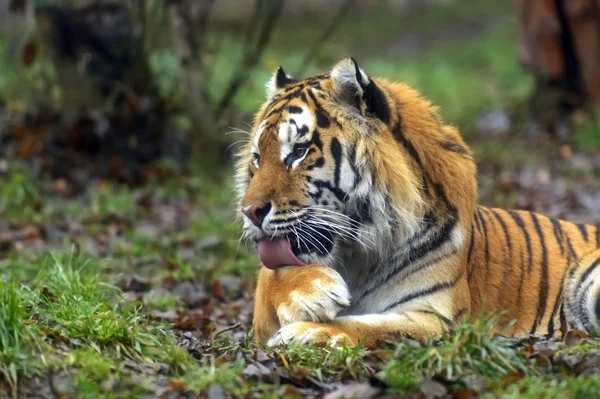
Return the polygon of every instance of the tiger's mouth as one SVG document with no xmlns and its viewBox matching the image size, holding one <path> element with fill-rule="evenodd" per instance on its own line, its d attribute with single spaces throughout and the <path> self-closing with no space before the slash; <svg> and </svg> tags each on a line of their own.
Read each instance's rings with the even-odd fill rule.
<svg viewBox="0 0 600 399">
<path fill-rule="evenodd" d="M 325 228 L 320 228 L 312 225 L 309 229 L 303 230 L 296 228 L 291 233 L 287 233 L 273 237 L 266 237 L 258 240 L 258 254 L 263 264 L 270 269 L 275 269 L 285 266 L 301 266 L 306 264 L 299 257 L 311 255 L 322 256 L 326 256 L 331 253 L 333 246 L 333 235 L 331 231 Z"/>
</svg>

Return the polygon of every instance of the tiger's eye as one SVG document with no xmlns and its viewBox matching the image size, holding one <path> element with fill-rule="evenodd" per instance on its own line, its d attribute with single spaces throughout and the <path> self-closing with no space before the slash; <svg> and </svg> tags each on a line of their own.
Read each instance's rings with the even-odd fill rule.
<svg viewBox="0 0 600 399">
<path fill-rule="evenodd" d="M 299 158 L 303 156 L 307 150 L 307 147 L 296 147 L 294 151 L 294 155 Z"/>
</svg>

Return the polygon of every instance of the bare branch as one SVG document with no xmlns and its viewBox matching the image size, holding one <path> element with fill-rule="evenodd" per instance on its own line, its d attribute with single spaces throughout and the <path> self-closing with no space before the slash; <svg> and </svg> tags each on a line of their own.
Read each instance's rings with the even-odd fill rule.
<svg viewBox="0 0 600 399">
<path fill-rule="evenodd" d="M 231 80 L 225 93 L 219 102 L 215 113 L 217 120 L 222 114 L 222 113 L 234 97 L 237 92 L 247 81 L 256 65 L 260 60 L 265 49 L 270 40 L 274 28 L 278 19 L 281 14 L 283 4 L 283 0 L 273 0 L 265 16 L 254 48 L 247 50 L 244 55 L 237 72 Z M 260 7 L 259 3 L 256 7 Z"/>
<path fill-rule="evenodd" d="M 296 72 L 294 76 L 302 76 L 306 69 L 317 53 L 319 49 L 330 37 L 334 33 L 338 26 L 344 19 L 353 6 L 356 0 L 346 0 L 341 6 L 329 25 L 322 32 L 307 52 L 299 68 Z"/>
</svg>

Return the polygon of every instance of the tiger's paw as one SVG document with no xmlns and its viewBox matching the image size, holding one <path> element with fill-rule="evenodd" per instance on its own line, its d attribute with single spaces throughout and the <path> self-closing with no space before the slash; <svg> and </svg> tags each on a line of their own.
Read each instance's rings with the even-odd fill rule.
<svg viewBox="0 0 600 399">
<path fill-rule="evenodd" d="M 337 346 L 344 344 L 352 346 L 357 346 L 357 341 L 352 338 L 338 327 L 334 325 L 324 323 L 302 322 L 295 322 L 283 327 L 267 342 L 267 346 L 276 346 L 286 344 L 290 344 L 307 345 L 311 344 Z"/>
<path fill-rule="evenodd" d="M 301 321 L 324 322 L 333 320 L 339 312 L 350 305 L 350 294 L 345 282 L 339 274 L 333 269 L 323 266 L 303 266 L 311 268 L 311 278 L 307 278 L 302 284 L 298 284 L 289 294 L 287 299 L 279 305 L 276 312 L 281 326 L 285 326 L 291 323 Z"/>
</svg>

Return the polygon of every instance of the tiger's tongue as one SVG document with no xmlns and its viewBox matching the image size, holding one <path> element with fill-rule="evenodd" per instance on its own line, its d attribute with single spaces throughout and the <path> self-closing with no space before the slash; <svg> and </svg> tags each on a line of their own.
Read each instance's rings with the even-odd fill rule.
<svg viewBox="0 0 600 399">
<path fill-rule="evenodd" d="M 274 239 L 273 240 L 263 239 L 258 241 L 258 254 L 264 266 L 273 270 L 283 266 L 288 266 L 295 265 L 300 266 L 305 264 L 294 255 L 289 242 L 285 237 Z"/>
</svg>

